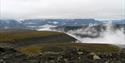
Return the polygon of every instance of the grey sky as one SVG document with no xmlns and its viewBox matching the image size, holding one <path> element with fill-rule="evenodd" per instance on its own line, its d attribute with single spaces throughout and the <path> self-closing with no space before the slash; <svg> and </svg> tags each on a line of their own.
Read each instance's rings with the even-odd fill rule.
<svg viewBox="0 0 125 63">
<path fill-rule="evenodd" d="M 125 9 L 124 4 L 125 6 L 125 0 L 0 0 L 0 18 L 17 19 L 34 18 L 90 18 L 107 19 L 113 19 L 124 18 L 125 14 Z"/>
</svg>

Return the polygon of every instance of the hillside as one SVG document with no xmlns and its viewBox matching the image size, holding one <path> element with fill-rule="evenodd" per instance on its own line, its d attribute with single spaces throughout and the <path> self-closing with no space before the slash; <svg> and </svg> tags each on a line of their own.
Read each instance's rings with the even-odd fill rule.
<svg viewBox="0 0 125 63">
<path fill-rule="evenodd" d="M 14 32 L 9 31 L 11 32 L 0 32 L 0 63 L 35 63 L 104 63 L 108 61 L 113 63 L 118 61 L 121 63 L 123 63 L 125 60 L 125 56 L 124 58 L 125 52 L 125 50 L 114 45 L 108 44 L 95 44 L 79 43 L 75 43 L 76 39 L 64 33 L 59 32 L 43 31 L 18 31 Z"/>
<path fill-rule="evenodd" d="M 30 55 L 37 55 L 41 53 L 41 51 L 45 51 L 43 50 L 48 51 L 46 50 L 50 51 L 48 50 L 53 51 L 58 51 L 58 47 L 61 51 L 61 49 L 72 48 L 74 48 L 88 51 L 88 52 L 103 53 L 116 53 L 120 51 L 120 50 L 117 46 L 106 44 L 94 44 L 80 43 L 56 43 L 52 44 L 46 43 L 48 44 L 35 44 L 27 46 L 16 48 L 17 50 L 25 54 Z"/>
<path fill-rule="evenodd" d="M 24 46 L 29 44 L 33 44 L 46 43 L 56 43 L 59 42 L 57 43 L 64 42 L 74 42 L 77 40 L 75 38 L 71 37 L 68 35 L 64 33 L 58 32 L 43 31 L 17 31 L 13 32 L 0 32 L 0 43 L 9 43 L 14 44 L 18 46 Z"/>
</svg>

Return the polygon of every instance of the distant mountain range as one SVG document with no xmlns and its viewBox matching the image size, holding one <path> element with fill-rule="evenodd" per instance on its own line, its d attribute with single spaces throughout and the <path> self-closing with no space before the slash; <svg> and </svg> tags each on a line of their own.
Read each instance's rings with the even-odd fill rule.
<svg viewBox="0 0 125 63">
<path fill-rule="evenodd" d="M 114 20 L 112 21 L 114 25 L 115 24 L 125 24 L 125 19 L 121 19 L 123 20 Z"/>
<path fill-rule="evenodd" d="M 38 27 L 46 25 L 57 26 L 80 26 L 84 25 L 97 24 L 104 24 L 104 22 L 102 21 L 97 20 L 93 19 L 30 19 L 20 20 L 6 19 L 0 19 L 0 29 L 3 28 L 5 29 L 10 28 L 21 28 L 34 27 Z M 112 21 L 114 25 L 115 24 L 125 24 L 125 19 L 123 20 L 114 20 Z"/>
</svg>

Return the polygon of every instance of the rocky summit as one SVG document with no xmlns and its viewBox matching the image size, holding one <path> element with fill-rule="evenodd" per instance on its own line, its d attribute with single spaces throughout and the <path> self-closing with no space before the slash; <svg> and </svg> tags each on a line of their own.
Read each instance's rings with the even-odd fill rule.
<svg viewBox="0 0 125 63">
<path fill-rule="evenodd" d="M 30 56 L 22 53 L 12 48 L 0 48 L 0 63 L 124 63 L 125 61 L 125 49 L 123 49 L 119 52 L 109 53 L 100 53 L 89 51 L 82 49 L 70 47 L 66 48 L 68 47 L 64 47 L 64 48 L 52 46 L 53 47 L 47 47 L 42 50 L 40 50 L 40 53 L 38 55 Z"/>
<path fill-rule="evenodd" d="M 23 32 L 22 31 L 18 32 L 0 32 L 0 63 L 124 63 L 125 61 L 125 49 L 111 44 L 95 44 L 89 43 L 91 44 L 83 43 L 75 43 L 76 39 L 64 33 L 56 32 L 44 31 L 40 32 L 34 31 L 27 31 Z"/>
</svg>

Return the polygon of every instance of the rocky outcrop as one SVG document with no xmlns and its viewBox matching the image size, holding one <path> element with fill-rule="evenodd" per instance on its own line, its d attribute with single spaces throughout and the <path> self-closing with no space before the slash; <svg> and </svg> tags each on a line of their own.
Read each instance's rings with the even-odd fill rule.
<svg viewBox="0 0 125 63">
<path fill-rule="evenodd" d="M 26 63 L 26 60 L 24 59 L 27 59 L 27 56 L 11 48 L 0 48 L 0 63 Z"/>
<path fill-rule="evenodd" d="M 90 52 L 83 49 L 75 48 L 66 48 L 68 47 L 64 48 L 54 47 L 48 47 L 50 48 L 45 48 L 45 50 L 41 50 L 41 53 L 39 55 L 35 56 L 29 56 L 21 53 L 17 51 L 12 48 L 0 48 L 0 63 L 124 63 L 125 61 L 125 53 L 122 49 L 122 51 L 118 53 L 100 53 Z M 52 48 L 56 49 L 55 48 L 58 50 L 53 50 Z"/>
</svg>

